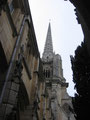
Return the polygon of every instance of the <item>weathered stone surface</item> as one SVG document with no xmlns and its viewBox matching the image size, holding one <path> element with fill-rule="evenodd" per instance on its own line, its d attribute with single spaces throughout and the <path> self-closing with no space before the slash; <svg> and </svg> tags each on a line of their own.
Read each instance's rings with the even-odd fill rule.
<svg viewBox="0 0 90 120">
<path fill-rule="evenodd" d="M 68 120 L 68 116 L 71 120 L 75 120 L 74 115 L 67 107 L 62 108 L 64 107 L 62 106 L 67 104 L 67 105 L 72 107 L 72 109 L 73 109 L 70 96 L 68 94 L 66 88 L 68 87 L 64 77 L 63 78 L 63 74 L 62 63 L 61 56 L 58 54 L 53 53 L 52 39 L 51 32 L 50 23 L 49 26 L 47 35 L 46 42 L 44 50 L 42 59 L 43 65 L 43 70 L 45 78 L 45 93 L 46 97 L 45 95 L 45 100 L 43 104 L 44 104 L 43 111 L 44 117 L 46 120 L 50 120 L 48 119 L 51 118 L 51 120 L 55 119 L 56 120 Z M 50 76 L 49 74 L 50 71 Z"/>
</svg>

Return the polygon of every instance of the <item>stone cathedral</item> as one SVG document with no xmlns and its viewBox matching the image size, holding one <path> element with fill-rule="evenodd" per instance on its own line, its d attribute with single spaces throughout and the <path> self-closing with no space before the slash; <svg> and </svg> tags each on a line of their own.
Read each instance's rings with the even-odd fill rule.
<svg viewBox="0 0 90 120">
<path fill-rule="evenodd" d="M 1 0 L 0 3 L 0 120 L 75 120 L 74 115 L 74 113 L 72 105 L 72 98 L 67 94 L 67 90 L 68 84 L 63 76 L 62 62 L 61 57 L 59 54 L 55 54 L 53 51 L 52 37 L 51 32 L 51 27 L 49 22 L 49 25 L 46 40 L 44 51 L 41 60 L 39 51 L 33 23 L 32 17 L 28 0 Z"/>
<path fill-rule="evenodd" d="M 72 102 L 71 98 L 68 94 L 66 89 L 68 86 L 68 84 L 63 76 L 62 61 L 61 56 L 59 54 L 55 54 L 53 51 L 53 47 L 51 31 L 51 26 L 49 22 L 49 25 L 47 33 L 45 45 L 44 50 L 42 57 L 43 67 L 43 72 L 45 79 L 45 91 L 47 95 L 47 99 L 45 103 L 46 105 L 46 109 L 44 114 L 45 120 L 75 120 L 74 115 L 73 109 L 72 106 Z"/>
</svg>

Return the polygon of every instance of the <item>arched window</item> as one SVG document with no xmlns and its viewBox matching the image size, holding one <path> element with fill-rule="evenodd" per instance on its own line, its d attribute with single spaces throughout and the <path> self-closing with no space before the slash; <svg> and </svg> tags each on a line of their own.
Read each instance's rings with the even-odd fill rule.
<svg viewBox="0 0 90 120">
<path fill-rule="evenodd" d="M 48 76 L 48 71 L 46 69 L 46 79 Z"/>
<path fill-rule="evenodd" d="M 43 73 L 46 78 L 50 78 L 51 74 L 51 71 L 49 69 L 45 69 L 44 68 Z"/>
<path fill-rule="evenodd" d="M 48 70 L 48 78 L 50 78 L 50 70 Z"/>
<path fill-rule="evenodd" d="M 45 77 L 45 68 L 43 72 L 43 73 Z"/>
</svg>

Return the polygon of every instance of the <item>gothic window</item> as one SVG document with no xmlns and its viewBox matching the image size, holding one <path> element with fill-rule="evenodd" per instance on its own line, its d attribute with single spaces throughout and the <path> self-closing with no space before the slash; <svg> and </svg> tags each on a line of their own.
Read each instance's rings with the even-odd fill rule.
<svg viewBox="0 0 90 120">
<path fill-rule="evenodd" d="M 52 68 L 50 71 L 50 75 L 52 78 L 53 73 Z"/>
<path fill-rule="evenodd" d="M 46 78 L 50 78 L 51 74 L 50 75 L 50 70 L 46 69 L 46 71 L 44 68 L 43 73 Z"/>
<path fill-rule="evenodd" d="M 45 68 L 43 72 L 43 73 L 45 77 Z"/>
<path fill-rule="evenodd" d="M 46 69 L 46 79 L 48 76 L 48 71 Z"/>
<path fill-rule="evenodd" d="M 50 78 L 50 70 L 48 70 L 48 78 Z"/>
</svg>

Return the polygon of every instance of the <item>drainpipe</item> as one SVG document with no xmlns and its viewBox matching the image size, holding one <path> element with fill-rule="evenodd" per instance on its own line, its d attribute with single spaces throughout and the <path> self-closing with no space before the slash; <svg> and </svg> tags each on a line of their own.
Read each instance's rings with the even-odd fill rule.
<svg viewBox="0 0 90 120">
<path fill-rule="evenodd" d="M 24 26 L 26 19 L 29 19 L 25 16 L 24 16 L 21 26 L 20 31 L 17 38 L 15 46 L 11 59 L 9 67 L 7 73 L 4 85 L 2 91 L 2 93 L 0 99 L 0 105 L 2 103 L 4 94 L 5 92 L 6 86 L 9 79 L 10 75 L 11 72 L 14 64 L 15 63 L 15 59 L 17 55 L 20 43 L 21 42 L 21 38 Z"/>
</svg>

